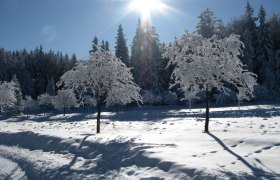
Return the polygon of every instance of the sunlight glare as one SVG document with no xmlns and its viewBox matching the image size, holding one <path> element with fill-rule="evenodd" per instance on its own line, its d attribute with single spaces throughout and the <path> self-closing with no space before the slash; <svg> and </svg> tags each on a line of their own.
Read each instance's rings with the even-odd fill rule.
<svg viewBox="0 0 280 180">
<path fill-rule="evenodd" d="M 132 2 L 130 4 L 130 10 L 133 11 L 139 11 L 141 13 L 142 19 L 142 20 L 147 21 L 149 21 L 151 16 L 151 12 L 154 11 L 163 11 L 165 7 L 163 3 L 158 0 L 132 0 Z"/>
</svg>

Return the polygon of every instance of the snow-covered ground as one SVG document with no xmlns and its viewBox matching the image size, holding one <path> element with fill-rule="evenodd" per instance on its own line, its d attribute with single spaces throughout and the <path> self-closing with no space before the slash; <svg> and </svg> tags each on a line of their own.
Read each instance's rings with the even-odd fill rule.
<svg viewBox="0 0 280 180">
<path fill-rule="evenodd" d="M 83 113 L 71 113 L 64 116 L 57 114 L 48 115 L 39 114 L 33 115 L 28 118 L 24 117 L 12 118 L 0 121 L 0 179 L 10 178 L 15 179 L 23 178 L 34 179 L 159 179 L 236 179 L 240 178 L 249 179 L 280 179 L 280 105 L 252 105 L 240 107 L 214 108 L 210 109 L 210 133 L 203 133 L 204 125 L 204 109 L 195 109 L 191 111 L 180 106 L 129 108 L 129 111 L 107 112 L 102 112 L 101 134 L 96 134 L 96 125 L 95 114 Z"/>
</svg>

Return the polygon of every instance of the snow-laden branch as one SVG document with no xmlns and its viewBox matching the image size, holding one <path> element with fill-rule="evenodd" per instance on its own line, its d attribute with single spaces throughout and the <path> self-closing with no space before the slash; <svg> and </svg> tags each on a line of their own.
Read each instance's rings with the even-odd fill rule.
<svg viewBox="0 0 280 180">
<path fill-rule="evenodd" d="M 191 34 L 186 31 L 180 38 L 176 39 L 163 55 L 166 58 L 170 59 L 169 65 L 172 64 L 176 66 L 172 75 L 176 82 L 170 86 L 172 87 L 179 84 L 185 93 L 185 99 L 193 99 L 200 91 L 207 91 L 211 92 L 214 89 L 224 93 L 230 92 L 229 91 L 228 87 L 232 86 L 235 87 L 238 92 L 237 98 L 241 100 L 246 99 L 253 95 L 253 89 L 256 84 L 256 75 L 244 69 L 244 66 L 239 58 L 242 54 L 241 48 L 244 46 L 237 35 L 231 35 L 223 39 L 219 39 L 217 36 L 207 39 L 195 34 Z"/>
<path fill-rule="evenodd" d="M 64 87 L 72 89 L 79 91 L 81 96 L 87 94 L 91 95 L 85 97 L 91 97 L 97 102 L 101 101 L 107 105 L 105 106 L 110 106 L 116 104 L 124 105 L 133 101 L 141 102 L 140 89 L 133 81 L 133 77 L 131 73 L 129 68 L 127 68 L 125 64 L 110 51 L 105 51 L 99 48 L 96 52 L 92 54 L 88 60 L 79 63 L 72 69 L 64 74 L 61 78 L 60 82 L 57 82 L 59 86 L 63 85 Z"/>
</svg>

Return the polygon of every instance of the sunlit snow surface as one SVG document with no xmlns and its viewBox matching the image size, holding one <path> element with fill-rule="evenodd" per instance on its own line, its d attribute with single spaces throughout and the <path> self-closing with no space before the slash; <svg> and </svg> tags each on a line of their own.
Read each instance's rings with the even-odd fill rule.
<svg viewBox="0 0 280 180">
<path fill-rule="evenodd" d="M 101 134 L 95 134 L 96 114 L 84 113 L 70 113 L 65 116 L 58 114 L 38 114 L 29 116 L 29 120 L 24 116 L 0 121 L 0 178 L 15 177 L 21 176 L 31 179 L 68 179 L 160 179 L 200 179 L 204 178 L 223 179 L 239 178 L 252 179 L 280 179 L 280 105 L 259 105 L 257 106 L 244 106 L 239 109 L 237 107 L 215 108 L 210 109 L 210 133 L 203 133 L 204 123 L 204 109 L 194 109 L 190 111 L 183 106 L 130 108 L 117 112 L 102 112 Z M 14 168 L 18 170 L 13 172 Z"/>
</svg>

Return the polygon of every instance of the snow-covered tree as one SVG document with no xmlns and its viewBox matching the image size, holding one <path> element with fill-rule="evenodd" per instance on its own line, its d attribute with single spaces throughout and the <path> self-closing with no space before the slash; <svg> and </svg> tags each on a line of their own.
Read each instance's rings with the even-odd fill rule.
<svg viewBox="0 0 280 180">
<path fill-rule="evenodd" d="M 52 96 L 56 95 L 55 94 L 55 87 L 54 83 L 55 85 L 53 77 L 49 80 L 48 81 L 46 88 L 46 93 Z"/>
<path fill-rule="evenodd" d="M 51 95 L 44 93 L 46 94 L 43 94 L 39 96 L 38 97 L 38 104 L 41 106 L 45 107 L 46 109 L 49 108 L 53 107 L 52 101 L 53 97 L 54 96 L 49 96 Z"/>
<path fill-rule="evenodd" d="M 58 84 L 60 86 L 62 85 L 67 88 L 73 89 L 77 91 L 81 91 L 83 92 L 78 94 L 90 94 L 92 98 L 96 99 L 97 111 L 97 133 L 100 133 L 100 121 L 101 109 L 102 105 L 110 106 L 115 104 L 119 104 L 124 105 L 133 101 L 141 102 L 141 97 L 139 93 L 140 89 L 133 81 L 133 77 L 130 71 L 130 69 L 125 66 L 125 64 L 110 51 L 105 51 L 99 48 L 98 50 L 89 57 L 89 59 L 78 64 L 72 69 L 64 74 Z"/>
<path fill-rule="evenodd" d="M 143 103 L 151 105 L 154 104 L 160 104 L 162 101 L 162 99 L 160 95 L 155 94 L 151 91 L 144 91 L 143 96 L 142 94 L 143 99 Z"/>
<path fill-rule="evenodd" d="M 33 99 L 32 98 L 31 96 L 26 96 L 23 102 L 23 105 L 24 109 L 27 109 L 27 117 L 29 113 L 30 115 L 30 108 L 32 108 L 36 106 L 37 106 L 37 102 Z"/>
<path fill-rule="evenodd" d="M 65 116 L 66 109 L 68 109 L 72 107 L 77 107 L 78 105 L 77 98 L 76 100 L 75 94 L 72 89 L 62 89 L 64 90 L 59 90 L 56 96 L 53 97 L 52 102 L 54 106 L 54 108 L 59 110 L 63 110 L 64 116 Z"/>
<path fill-rule="evenodd" d="M 244 44 L 239 40 L 239 36 L 233 35 L 223 39 L 219 39 L 215 36 L 208 39 L 198 35 L 194 35 L 187 32 L 173 42 L 172 46 L 167 49 L 163 56 L 169 58 L 170 60 L 169 64 L 173 64 L 176 66 L 172 75 L 176 82 L 170 86 L 180 85 L 183 92 L 195 95 L 200 92 L 204 92 L 206 99 L 206 111 L 205 132 L 209 132 L 209 103 L 212 96 L 215 91 L 224 92 L 226 93 L 230 91 L 229 87 L 233 87 L 238 92 L 240 101 L 241 100 L 248 98 L 252 95 L 254 86 L 256 83 L 256 75 L 244 69 L 244 66 L 239 58 L 241 55 L 241 48 Z"/>
<path fill-rule="evenodd" d="M 2 113 L 4 109 L 7 108 L 12 108 L 16 106 L 17 100 L 15 93 L 15 89 L 14 82 L 7 82 L 3 81 L 5 82 L 0 82 L 0 110 Z"/>
<path fill-rule="evenodd" d="M 177 94 L 174 92 L 169 91 L 165 93 L 163 97 L 163 99 L 165 104 L 176 104 L 177 98 Z"/>
<path fill-rule="evenodd" d="M 16 76 L 15 74 L 12 79 L 13 84 L 12 82 L 13 86 L 14 84 L 14 90 L 15 96 L 17 100 L 15 104 L 14 108 L 11 109 L 11 111 L 16 112 L 14 113 L 19 114 L 21 112 L 22 108 L 22 104 L 23 98 L 21 90 L 20 84 L 17 77 Z"/>
</svg>

